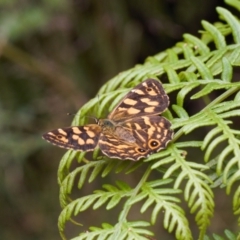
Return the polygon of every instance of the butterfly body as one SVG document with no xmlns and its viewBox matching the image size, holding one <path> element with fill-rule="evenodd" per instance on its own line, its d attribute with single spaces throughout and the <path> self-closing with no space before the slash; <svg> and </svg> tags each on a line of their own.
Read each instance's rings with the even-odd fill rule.
<svg viewBox="0 0 240 240">
<path fill-rule="evenodd" d="M 163 117 L 158 115 L 164 111 L 165 111 L 169 103 L 168 97 L 159 81 L 152 79 L 148 79 L 138 85 L 129 92 L 108 116 L 106 119 L 98 119 L 95 124 L 89 124 L 85 126 L 78 126 L 53 130 L 43 135 L 43 138 L 51 143 L 64 148 L 82 151 L 92 151 L 98 146 L 104 154 L 111 158 L 117 158 L 123 160 L 128 159 L 136 161 L 160 150 L 166 147 L 167 143 L 172 139 L 173 132 L 170 128 L 171 125 L 169 121 Z"/>
<path fill-rule="evenodd" d="M 101 128 L 103 132 L 114 132 L 116 127 L 116 123 L 108 119 L 100 119 L 96 121 L 98 122 L 97 123 Z"/>
</svg>

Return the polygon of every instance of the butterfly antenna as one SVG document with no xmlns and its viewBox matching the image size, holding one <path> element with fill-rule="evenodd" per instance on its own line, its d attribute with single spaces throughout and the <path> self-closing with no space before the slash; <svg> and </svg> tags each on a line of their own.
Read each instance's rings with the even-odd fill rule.
<svg viewBox="0 0 240 240">
<path fill-rule="evenodd" d="M 94 119 L 95 122 L 98 123 L 98 118 L 97 118 L 93 116 L 81 116 L 84 118 L 88 117 L 89 118 Z M 78 114 L 71 113 L 67 113 L 68 116 L 75 116 Z"/>
<path fill-rule="evenodd" d="M 75 116 L 77 114 L 75 113 L 67 113 L 68 116 Z"/>
<path fill-rule="evenodd" d="M 85 116 L 83 117 L 87 117 L 93 119 L 94 119 L 95 122 L 98 123 L 98 118 L 97 118 L 93 116 Z"/>
<path fill-rule="evenodd" d="M 98 108 L 99 110 L 100 108 L 100 96 L 101 95 L 97 94 L 98 102 L 97 104 Z M 99 117 L 99 116 L 98 115 L 98 117 Z"/>
<path fill-rule="evenodd" d="M 80 116 L 81 118 L 85 116 L 81 116 L 81 113 L 67 113 L 68 116 Z"/>
</svg>

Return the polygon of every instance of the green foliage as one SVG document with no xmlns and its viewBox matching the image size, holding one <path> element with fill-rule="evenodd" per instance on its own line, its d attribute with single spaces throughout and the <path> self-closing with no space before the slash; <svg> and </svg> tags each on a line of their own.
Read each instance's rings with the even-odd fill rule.
<svg viewBox="0 0 240 240">
<path fill-rule="evenodd" d="M 169 82 L 164 83 L 164 87 L 171 99 L 171 105 L 165 116 L 171 120 L 175 135 L 174 139 L 167 149 L 155 154 L 144 160 L 135 163 L 127 161 L 111 160 L 104 156 L 97 149 L 90 158 L 83 153 L 69 151 L 64 155 L 59 168 L 60 202 L 63 209 L 59 218 L 59 228 L 62 238 L 65 238 L 64 231 L 66 223 L 74 217 L 89 209 L 96 210 L 103 206 L 108 211 L 123 203 L 120 211 L 118 220 L 114 220 L 116 224 L 103 223 L 101 227 L 91 227 L 74 239 L 148 239 L 153 234 L 148 228 L 150 223 L 154 225 L 159 217 L 161 210 L 163 215 L 163 226 L 169 233 L 174 232 L 176 239 L 193 239 L 192 233 L 182 205 L 180 199 L 182 192 L 191 214 L 195 214 L 195 221 L 199 230 L 199 239 L 209 239 L 205 235 L 214 213 L 214 189 L 221 187 L 226 187 L 226 194 L 233 193 L 233 214 L 237 214 L 240 225 L 240 189 L 239 185 L 240 175 L 240 132 L 235 126 L 239 126 L 240 106 L 240 82 L 238 78 L 234 81 L 234 70 L 236 66 L 240 66 L 240 21 L 227 10 L 222 8 L 216 8 L 221 18 L 226 22 L 213 24 L 203 21 L 203 28 L 201 39 L 188 34 L 184 34 L 184 41 L 176 44 L 173 48 L 147 58 L 143 65 L 138 65 L 131 69 L 120 73 L 101 88 L 99 92 L 99 98 L 94 98 L 83 107 L 76 116 L 73 123 L 81 125 L 86 123 L 84 116 L 94 112 L 99 117 L 103 117 L 107 108 L 110 112 L 118 101 L 134 86 L 143 80 L 150 77 L 159 78 L 166 73 Z M 120 173 L 135 174 L 142 166 L 145 170 L 136 186 L 129 186 L 126 181 L 118 180 L 114 183 L 102 185 L 102 189 L 95 190 L 90 194 L 72 200 L 71 195 L 76 182 L 78 189 L 82 189 L 87 182 L 92 183 L 115 173 L 115 179 Z M 133 207 L 143 213 L 147 211 L 151 212 L 149 219 L 132 221 L 128 218 Z M 185 104 L 189 99 L 202 105 L 194 112 L 187 110 Z M 196 139 L 195 131 L 207 132 L 200 141 Z M 189 149 L 200 154 L 196 157 L 187 156 Z M 232 233 L 225 231 L 228 239 L 236 239 Z M 76 158 L 80 164 L 72 170 L 71 167 Z M 150 174 L 155 176 L 158 172 L 158 178 L 150 181 Z M 215 234 L 212 239 L 223 239 Z M 232 37 L 232 41 L 228 44 L 226 38 Z M 216 47 L 211 49 L 210 44 Z M 174 104 L 174 95 L 176 99 Z"/>
<path fill-rule="evenodd" d="M 16 10 L 11 9 L 13 6 L 13 2 L 12 4 L 9 0 L 8 3 L 0 2 L 0 7 L 6 11 L 1 11 L 0 22 L 1 40 L 4 40 L 1 38 L 16 40 L 20 38 L 24 35 L 32 34 L 33 32 L 47 24 L 51 18 L 51 12 L 60 11 L 66 7 L 64 1 L 60 4 L 56 3 L 58 2 L 51 1 L 51 4 L 47 4 L 43 6 L 37 6 L 34 4 L 29 4 L 27 7 L 23 5 L 18 7 L 20 8 Z M 18 1 L 12 0 L 14 3 Z M 14 11 L 9 11 L 10 9 Z M 47 8 L 47 12 L 46 9 L 44 9 Z"/>
<path fill-rule="evenodd" d="M 210 239 L 217 240 L 226 240 L 224 239 L 233 240 L 238 240 L 240 236 L 239 234 L 238 236 L 236 235 L 232 232 L 228 230 L 225 230 L 224 232 L 226 236 L 226 238 L 224 235 L 224 238 L 216 234 L 213 234 L 213 237 L 211 238 L 207 236 L 204 236 L 204 240 L 212 240 Z"/>
</svg>

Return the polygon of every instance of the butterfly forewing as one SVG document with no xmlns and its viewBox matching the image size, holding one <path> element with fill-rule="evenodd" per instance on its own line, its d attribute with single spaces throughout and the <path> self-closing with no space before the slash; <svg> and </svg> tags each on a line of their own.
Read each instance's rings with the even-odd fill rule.
<svg viewBox="0 0 240 240">
<path fill-rule="evenodd" d="M 154 115 L 160 114 L 166 110 L 169 104 L 169 100 L 167 95 L 164 90 L 161 83 L 159 81 L 152 79 L 148 79 L 135 87 L 129 92 L 115 108 L 107 117 L 112 120 L 117 122 L 125 120 L 130 118 L 143 116 Z"/>
<path fill-rule="evenodd" d="M 63 148 L 78 150 L 83 151 L 90 151 L 94 150 L 98 143 L 99 135 L 100 137 L 101 128 L 96 124 L 89 124 L 91 125 L 81 126 L 71 127 L 65 128 L 61 128 L 45 133 L 43 136 L 44 139 L 53 144 Z"/>
</svg>

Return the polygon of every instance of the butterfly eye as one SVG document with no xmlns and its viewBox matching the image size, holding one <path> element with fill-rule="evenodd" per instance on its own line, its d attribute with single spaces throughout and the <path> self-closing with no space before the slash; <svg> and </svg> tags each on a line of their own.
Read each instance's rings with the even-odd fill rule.
<svg viewBox="0 0 240 240">
<path fill-rule="evenodd" d="M 150 143 L 149 143 L 152 148 L 155 148 L 159 146 L 160 145 L 159 141 L 153 140 L 151 140 Z"/>
</svg>

